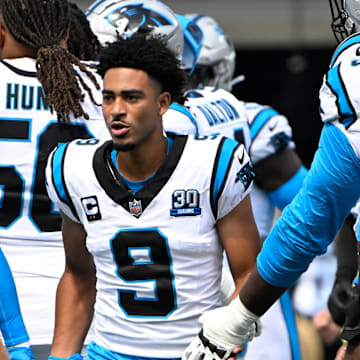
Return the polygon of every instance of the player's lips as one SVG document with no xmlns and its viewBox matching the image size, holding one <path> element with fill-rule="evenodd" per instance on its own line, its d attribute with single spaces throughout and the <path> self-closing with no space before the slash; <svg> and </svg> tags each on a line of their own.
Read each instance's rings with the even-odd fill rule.
<svg viewBox="0 0 360 360">
<path fill-rule="evenodd" d="M 112 135 L 117 137 L 125 135 L 129 130 L 129 126 L 123 122 L 121 121 L 113 121 L 111 124 L 111 131 Z"/>
</svg>

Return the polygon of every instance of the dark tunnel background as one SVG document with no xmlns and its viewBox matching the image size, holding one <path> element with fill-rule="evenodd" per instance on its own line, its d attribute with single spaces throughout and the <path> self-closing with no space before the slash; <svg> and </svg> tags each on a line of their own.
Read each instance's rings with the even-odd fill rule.
<svg viewBox="0 0 360 360">
<path fill-rule="evenodd" d="M 245 81 L 238 84 L 233 88 L 233 93 L 240 99 L 246 101 L 253 101 L 265 105 L 269 105 L 275 108 L 278 112 L 287 116 L 292 129 L 297 151 L 305 166 L 309 167 L 316 149 L 323 124 L 319 115 L 319 91 L 322 83 L 322 79 L 327 70 L 334 48 L 288 50 L 284 49 L 258 50 L 246 50 L 237 48 L 236 70 L 234 75 L 245 74 Z"/>
</svg>

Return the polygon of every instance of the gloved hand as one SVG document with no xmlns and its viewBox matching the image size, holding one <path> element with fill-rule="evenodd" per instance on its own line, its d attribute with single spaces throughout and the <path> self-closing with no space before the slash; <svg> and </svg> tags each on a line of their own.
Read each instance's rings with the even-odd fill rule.
<svg viewBox="0 0 360 360">
<path fill-rule="evenodd" d="M 333 287 L 328 300 L 328 308 L 331 314 L 333 321 L 340 326 L 343 326 L 345 321 L 345 309 L 348 307 L 352 297 L 352 283 L 345 279 L 336 280 Z"/>
<path fill-rule="evenodd" d="M 49 354 L 48 360 L 81 360 L 83 359 L 81 354 L 77 353 L 76 353 L 71 356 L 72 357 L 66 358 L 61 358 L 50 355 Z"/>
<path fill-rule="evenodd" d="M 31 345 L 27 346 L 14 346 L 7 348 L 7 352 L 8 350 L 10 360 L 34 360 L 34 357 Z"/>
<path fill-rule="evenodd" d="M 247 341 L 251 341 L 254 336 L 259 336 L 261 332 L 262 326 L 259 317 L 251 312 L 244 306 L 239 297 L 236 297 L 229 305 L 212 310 L 202 315 L 199 320 L 203 325 L 203 328 L 198 335 L 185 350 L 182 360 L 224 360 L 233 355 L 233 349 L 242 345 Z"/>
</svg>

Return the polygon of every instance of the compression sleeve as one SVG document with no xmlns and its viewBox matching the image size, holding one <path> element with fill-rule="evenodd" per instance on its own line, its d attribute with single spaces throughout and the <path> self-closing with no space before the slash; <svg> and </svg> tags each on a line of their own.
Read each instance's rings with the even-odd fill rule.
<svg viewBox="0 0 360 360">
<path fill-rule="evenodd" d="M 287 182 L 283 184 L 277 189 L 269 193 L 268 194 L 270 198 L 277 207 L 281 210 L 290 203 L 300 189 L 307 174 L 309 172 L 303 165 Z"/>
<path fill-rule="evenodd" d="M 326 123 L 322 131 L 319 146 L 310 169 L 305 179 L 302 187 L 294 199 L 284 210 L 282 215 L 265 241 L 257 260 L 258 271 L 265 281 L 274 286 L 281 287 L 290 287 L 307 268 L 314 257 L 326 252 L 327 247 L 333 240 L 360 194 L 360 189 L 358 182 L 360 175 L 360 160 L 356 155 L 347 138 L 334 124 Z"/>
<path fill-rule="evenodd" d="M 7 347 L 16 345 L 30 340 L 23 321 L 15 285 L 11 271 L 7 261 L 0 247 L 0 279 L 1 277 L 0 286 L 0 329 L 4 339 L 5 344 Z"/>
</svg>

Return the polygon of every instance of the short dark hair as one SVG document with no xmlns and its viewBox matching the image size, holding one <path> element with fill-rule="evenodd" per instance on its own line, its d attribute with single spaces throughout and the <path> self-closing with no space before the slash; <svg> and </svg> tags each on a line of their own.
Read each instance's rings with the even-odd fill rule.
<svg viewBox="0 0 360 360">
<path fill-rule="evenodd" d="M 108 69 L 112 68 L 123 67 L 141 70 L 145 72 L 160 83 L 163 91 L 169 92 L 173 101 L 182 97 L 187 79 L 186 73 L 182 70 L 180 61 L 175 55 L 167 46 L 166 40 L 160 36 L 152 36 L 148 34 L 137 33 L 132 36 L 127 38 L 118 37 L 117 41 L 107 44 L 107 46 L 101 49 L 99 59 L 98 72 L 103 78 Z"/>
<path fill-rule="evenodd" d="M 36 61 L 37 77 L 44 89 L 47 103 L 51 110 L 55 110 L 59 120 L 70 121 L 69 113 L 72 111 L 75 117 L 90 117 L 84 111 L 81 105 L 84 97 L 82 88 L 87 91 L 91 99 L 95 103 L 91 90 L 74 68 L 74 65 L 87 74 L 94 84 L 99 88 L 94 76 L 80 60 L 60 44 L 65 40 L 69 26 L 69 5 L 67 0 L 0 0 L 0 12 L 9 31 L 16 41 L 33 50 L 37 55 Z"/>
</svg>

